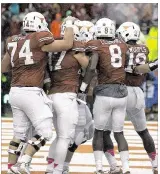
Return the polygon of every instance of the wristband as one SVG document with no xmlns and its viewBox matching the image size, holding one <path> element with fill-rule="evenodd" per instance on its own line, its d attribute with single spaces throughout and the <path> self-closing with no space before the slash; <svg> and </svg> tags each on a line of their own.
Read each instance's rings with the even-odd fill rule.
<svg viewBox="0 0 160 174">
<path fill-rule="evenodd" d="M 82 82 L 80 89 L 82 92 L 85 92 L 86 89 L 87 87 L 89 85 L 84 82 Z"/>
<path fill-rule="evenodd" d="M 158 68 L 158 60 L 157 60 L 153 62 L 151 62 L 148 64 L 151 71 L 153 71 Z"/>
<path fill-rule="evenodd" d="M 51 81 L 51 79 L 50 78 L 46 78 L 45 80 L 44 78 L 44 84 L 52 82 Z"/>
</svg>

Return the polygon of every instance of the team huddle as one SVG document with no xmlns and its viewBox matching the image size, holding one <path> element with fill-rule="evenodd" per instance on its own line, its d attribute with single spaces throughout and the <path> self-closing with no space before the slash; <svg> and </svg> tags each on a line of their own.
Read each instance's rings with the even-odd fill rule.
<svg viewBox="0 0 160 174">
<path fill-rule="evenodd" d="M 132 22 L 125 22 L 117 29 L 114 21 L 107 18 L 103 18 L 98 20 L 95 25 L 89 21 L 82 21 L 70 16 L 65 19 L 61 28 L 61 33 L 62 39 L 54 40 L 54 37 L 47 27 L 47 23 L 43 15 L 37 12 L 31 12 L 26 15 L 23 20 L 23 33 L 18 35 L 9 37 L 6 43 L 6 53 L 2 61 L 1 73 L 12 71 L 12 76 L 11 87 L 9 95 L 13 116 L 13 128 L 14 134 L 13 138 L 10 142 L 8 152 L 8 170 L 7 174 L 30 174 L 30 167 L 33 157 L 46 142 L 52 139 L 54 125 L 56 136 L 49 149 L 47 160 L 48 164 L 46 170 L 46 174 L 68 174 L 70 162 L 75 151 L 80 145 L 93 138 L 92 144 L 96 168 L 95 174 L 130 174 L 128 144 L 124 136 L 123 131 L 125 116 L 129 117 L 134 126 L 135 130 L 141 138 L 143 142 L 144 148 L 150 159 L 154 174 L 158 174 L 157 156 L 154 142 L 146 126 L 145 105 L 144 94 L 141 87 L 145 77 L 145 73 L 155 70 L 158 66 L 157 60 L 153 62 L 148 62 L 148 49 L 145 45 L 137 44 L 140 36 L 140 30 L 139 26 Z M 96 75 L 97 81 L 94 86 L 92 97 L 94 102 L 93 107 L 93 111 L 91 112 L 87 102 L 87 94 L 90 89 L 90 84 Z M 117 143 L 121 161 L 122 167 L 118 166 L 114 152 L 114 146 L 110 136 L 112 130 Z M 110 167 L 109 171 L 104 171 L 102 161 L 103 154 L 105 155 Z M 28 136 L 30 131 L 31 136 Z"/>
</svg>

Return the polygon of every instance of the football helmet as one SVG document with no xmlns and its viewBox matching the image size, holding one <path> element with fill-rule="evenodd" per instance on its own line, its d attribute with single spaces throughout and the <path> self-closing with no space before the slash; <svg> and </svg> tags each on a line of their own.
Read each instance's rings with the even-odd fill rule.
<svg viewBox="0 0 160 174">
<path fill-rule="evenodd" d="M 81 40 L 81 36 L 80 31 L 78 26 L 74 25 L 73 25 L 74 39 L 76 41 L 80 41 Z"/>
<path fill-rule="evenodd" d="M 82 21 L 78 20 L 77 19 L 74 23 L 74 25 L 75 25 L 80 29 L 83 25 Z"/>
<path fill-rule="evenodd" d="M 95 29 L 93 25 L 92 27 L 88 28 L 87 27 L 83 27 L 80 29 L 81 41 L 88 42 L 89 40 L 93 40 L 94 38 L 95 33 Z"/>
<path fill-rule="evenodd" d="M 31 12 L 27 14 L 23 19 L 23 29 L 26 31 L 49 31 L 49 29 L 47 27 L 48 25 L 44 17 L 41 13 L 37 12 Z"/>
<path fill-rule="evenodd" d="M 109 19 L 110 18 L 103 18 L 99 20 L 98 20 L 95 25 L 95 36 L 98 37 L 104 37 L 115 38 L 116 26 L 115 22 L 114 21 Z"/>
<path fill-rule="evenodd" d="M 74 40 L 79 41 L 81 40 L 81 35 L 80 34 L 79 27 L 75 25 L 72 25 L 73 30 L 74 34 Z M 62 23 L 61 28 L 61 37 L 64 37 L 64 35 L 66 27 L 66 23 L 64 23 L 66 22 Z"/>
<path fill-rule="evenodd" d="M 126 42 L 130 41 L 131 40 L 135 40 L 135 41 L 139 40 L 140 36 L 140 27 L 136 24 L 132 22 L 126 22 L 122 24 L 121 24 L 119 28 L 117 29 L 116 34 L 120 37 Z"/>
<path fill-rule="evenodd" d="M 80 30 L 81 37 L 81 41 L 88 42 L 86 41 L 93 40 L 94 39 L 95 31 L 94 24 L 92 22 L 88 21 L 83 21 L 81 22 L 83 26 Z"/>
</svg>

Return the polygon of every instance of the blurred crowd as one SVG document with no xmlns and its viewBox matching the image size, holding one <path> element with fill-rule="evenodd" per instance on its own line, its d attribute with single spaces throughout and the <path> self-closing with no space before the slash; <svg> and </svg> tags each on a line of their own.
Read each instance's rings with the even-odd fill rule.
<svg viewBox="0 0 160 174">
<path fill-rule="evenodd" d="M 72 16 L 76 17 L 81 20 L 89 20 L 95 23 L 99 19 L 103 17 L 107 17 L 111 19 L 116 21 L 117 27 L 124 22 L 131 21 L 137 23 L 140 27 L 142 32 L 141 35 L 141 41 L 139 42 L 146 44 L 149 48 L 149 59 L 152 60 L 156 59 L 158 56 L 158 4 L 154 3 L 128 3 L 130 4 L 120 3 L 113 4 L 111 3 L 98 3 L 90 4 L 78 3 L 74 4 L 70 3 L 57 4 L 33 3 L 26 3 L 20 4 L 16 3 L 12 4 L 3 4 L 2 2 L 1 9 L 1 37 L 1 56 L 3 57 L 5 50 L 5 41 L 7 37 L 12 35 L 19 34 L 22 30 L 22 20 L 25 15 L 29 12 L 33 11 L 37 11 L 43 14 L 48 22 L 50 31 L 52 32 L 55 38 L 60 38 L 61 25 L 64 18 L 68 16 Z M 150 114 L 150 113 L 157 112 L 158 96 L 158 84 L 157 71 L 148 75 L 146 81 L 143 86 L 143 88 L 146 94 L 146 112 Z M 10 76 L 4 74 L 1 79 L 2 83 L 2 88 L 1 92 L 2 96 L 1 100 L 2 104 L 2 114 L 6 113 L 6 109 L 5 105 L 7 105 L 9 88 Z"/>
</svg>

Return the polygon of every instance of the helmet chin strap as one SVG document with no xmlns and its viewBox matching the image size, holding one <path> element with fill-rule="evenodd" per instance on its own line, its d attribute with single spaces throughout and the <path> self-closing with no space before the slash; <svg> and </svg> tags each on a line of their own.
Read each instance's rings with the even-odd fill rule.
<svg viewBox="0 0 160 174">
<path fill-rule="evenodd" d="M 97 39 L 105 40 L 109 40 L 110 41 L 115 39 L 111 37 L 97 37 Z"/>
<path fill-rule="evenodd" d="M 131 41 L 127 41 L 126 43 L 131 45 L 135 45 L 137 41 L 135 40 L 129 40 Z"/>
</svg>

